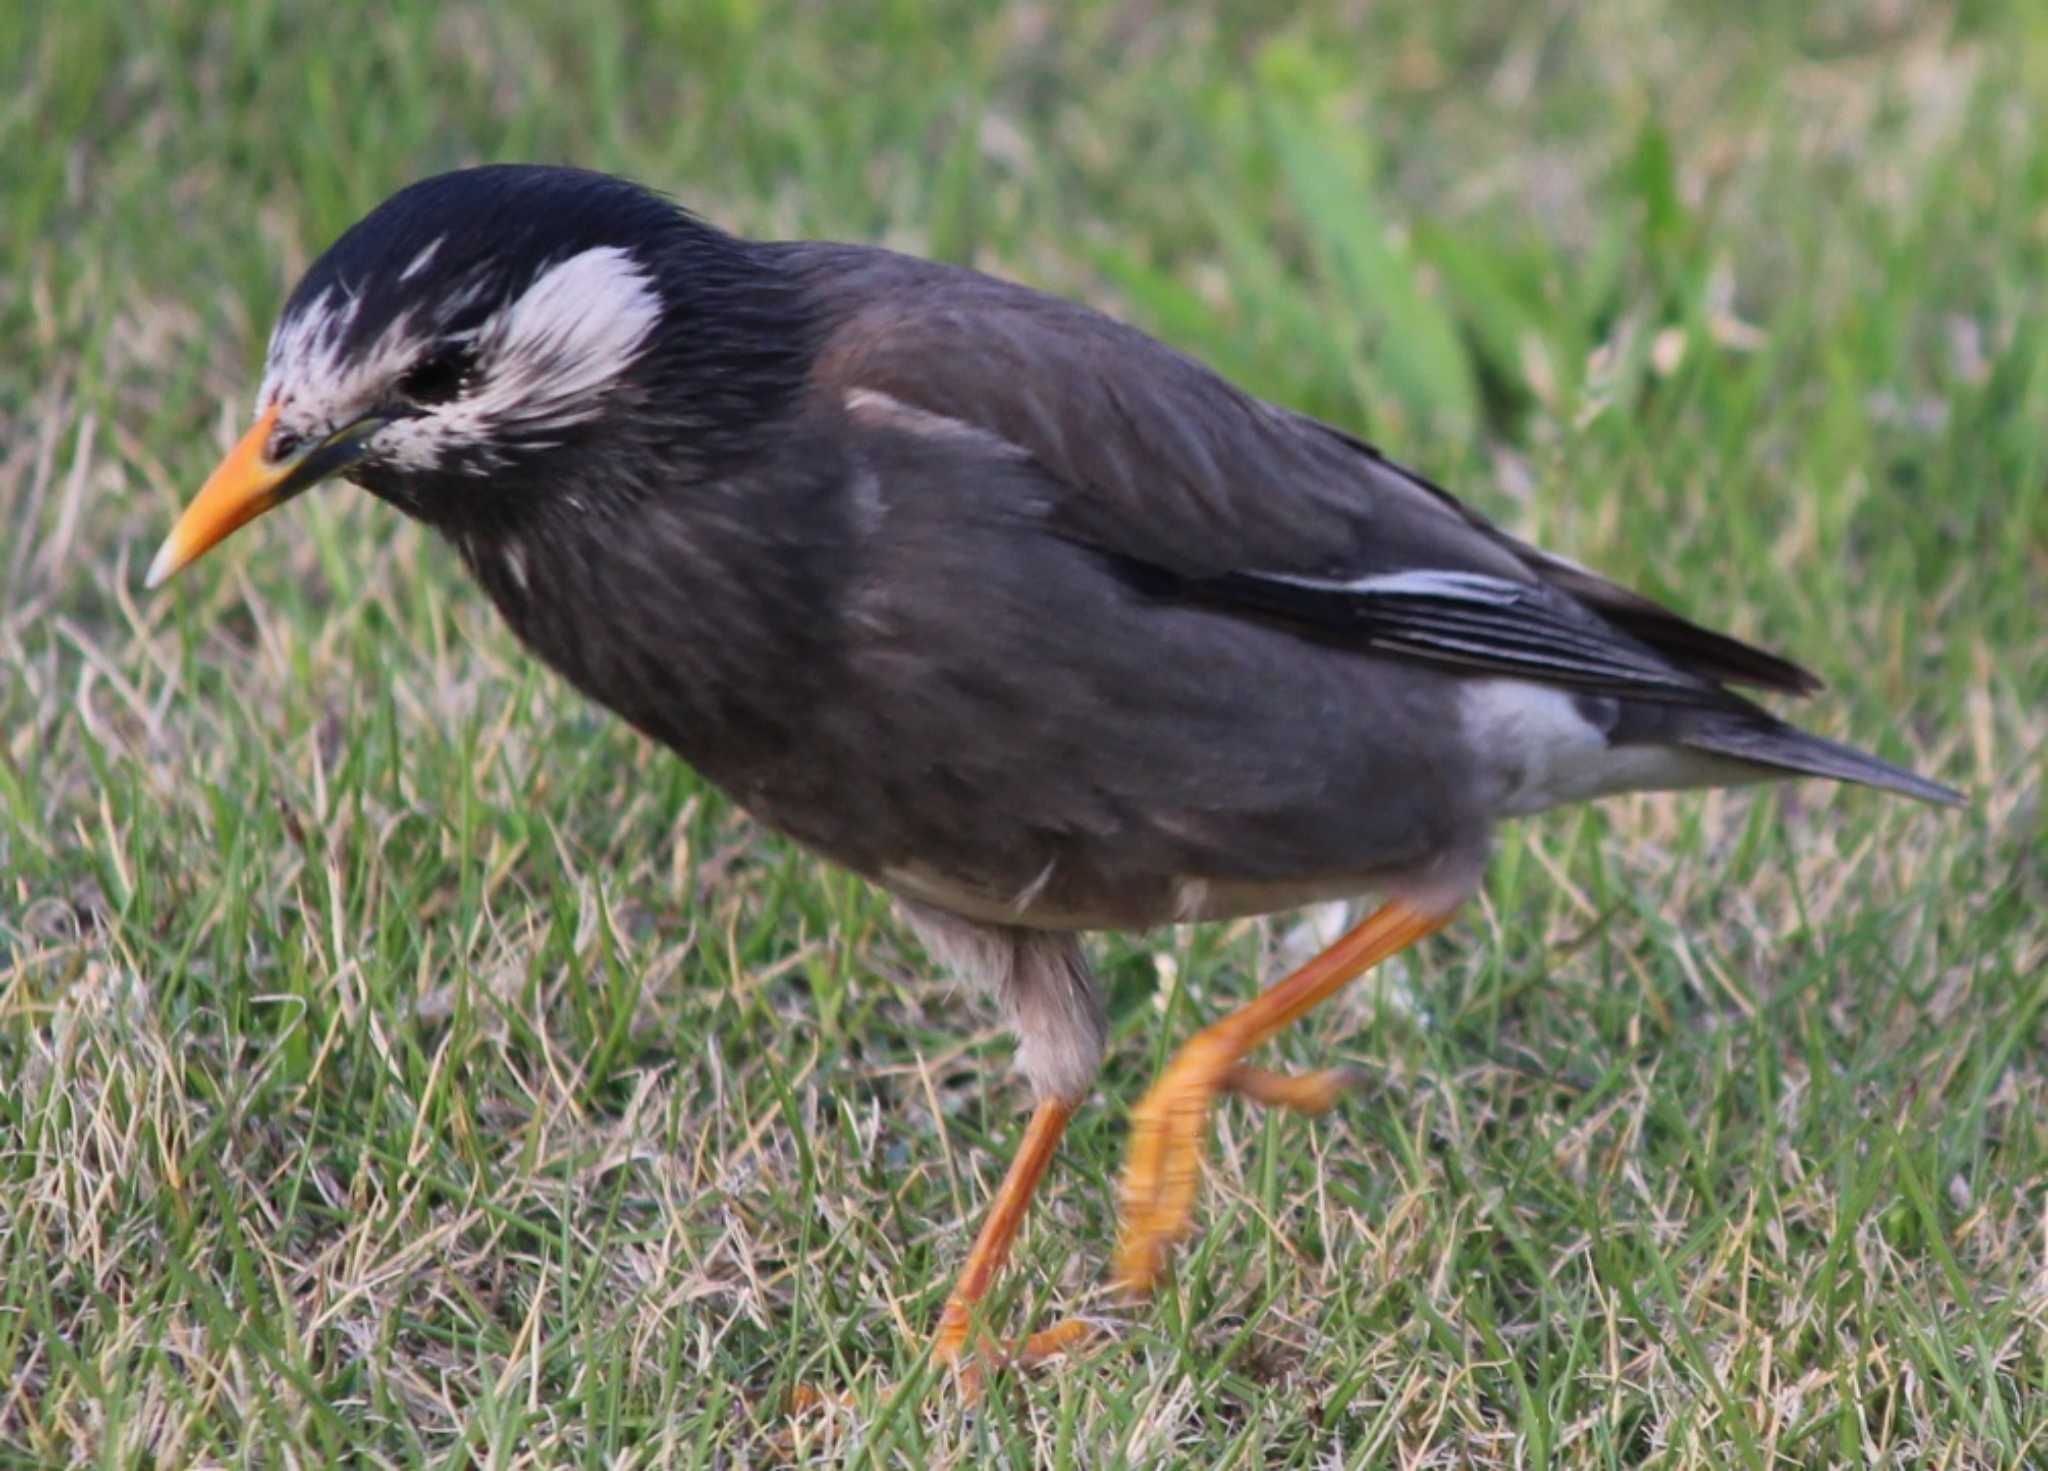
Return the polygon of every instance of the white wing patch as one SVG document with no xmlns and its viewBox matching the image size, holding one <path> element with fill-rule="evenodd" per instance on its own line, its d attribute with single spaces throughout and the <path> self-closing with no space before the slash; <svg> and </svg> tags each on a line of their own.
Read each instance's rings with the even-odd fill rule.
<svg viewBox="0 0 2048 1471">
<path fill-rule="evenodd" d="M 948 439 L 973 443 L 1009 458 L 1020 460 L 1030 458 L 1024 449 L 990 430 L 964 420 L 931 412 L 877 390 L 855 387 L 844 395 L 844 406 L 849 417 L 863 425 L 891 428 L 934 439 Z"/>
<path fill-rule="evenodd" d="M 1517 602 L 1530 591 L 1528 585 L 1493 576 L 1452 570 L 1422 569 L 1385 574 L 1371 575 L 1352 580 L 1329 579 L 1292 574 L 1258 573 L 1262 579 L 1300 587 L 1369 596 L 1376 595 L 1418 597 L 1426 596 L 1502 607 Z"/>
</svg>

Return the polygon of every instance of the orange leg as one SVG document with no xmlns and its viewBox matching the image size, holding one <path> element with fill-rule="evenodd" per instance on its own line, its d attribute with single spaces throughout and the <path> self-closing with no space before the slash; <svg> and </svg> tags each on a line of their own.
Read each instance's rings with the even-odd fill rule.
<svg viewBox="0 0 2048 1471">
<path fill-rule="evenodd" d="M 970 1400 L 980 1392 L 980 1366 L 960 1363 L 967 1350 L 974 1311 L 1007 1261 L 1035 1189 L 1049 1166 L 1075 1106 L 1058 1098 L 1039 1101 L 942 1313 L 931 1352 L 935 1363 L 958 1368 L 960 1387 Z M 1006 1350 L 980 1345 L 999 1362 L 1031 1364 L 1055 1357 L 1078 1346 L 1092 1330 L 1080 1319 L 1065 1319 Z M 851 1405 L 849 1397 L 800 1385 L 794 1392 L 789 1408 L 798 1415 L 829 1405 Z"/>
<path fill-rule="evenodd" d="M 1211 1103 L 1219 1092 L 1234 1088 L 1252 1099 L 1317 1112 L 1331 1105 L 1344 1086 L 1335 1069 L 1297 1079 L 1241 1065 L 1243 1056 L 1381 961 L 1443 927 L 1451 917 L 1396 901 L 1383 906 L 1326 950 L 1240 1009 L 1198 1032 L 1176 1055 L 1134 1111 L 1123 1185 L 1123 1221 L 1116 1266 L 1117 1281 L 1129 1292 L 1145 1295 L 1155 1284 L 1172 1246 L 1187 1235 L 1195 1201 Z"/>
<path fill-rule="evenodd" d="M 1074 1104 L 1058 1099 L 1040 1100 L 942 1313 L 933 1347 L 934 1360 L 945 1365 L 955 1365 L 966 1351 L 975 1309 L 1006 1262 L 1039 1182 L 1049 1166 L 1072 1113 Z M 1071 1318 L 1033 1335 L 1005 1357 L 1015 1362 L 1030 1363 L 1053 1357 L 1077 1345 L 1090 1331 L 1084 1323 Z M 965 1377 L 970 1392 L 979 1379 L 970 1369 Z"/>
</svg>

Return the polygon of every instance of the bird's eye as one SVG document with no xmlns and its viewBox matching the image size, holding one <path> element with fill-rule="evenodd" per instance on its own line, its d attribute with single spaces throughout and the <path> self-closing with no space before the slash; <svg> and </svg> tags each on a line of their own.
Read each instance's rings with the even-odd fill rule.
<svg viewBox="0 0 2048 1471">
<path fill-rule="evenodd" d="M 438 351 L 423 357 L 412 365 L 398 381 L 397 388 L 404 397 L 417 404 L 430 405 L 446 402 L 458 396 L 467 385 L 475 363 L 473 354 L 461 351 Z"/>
</svg>

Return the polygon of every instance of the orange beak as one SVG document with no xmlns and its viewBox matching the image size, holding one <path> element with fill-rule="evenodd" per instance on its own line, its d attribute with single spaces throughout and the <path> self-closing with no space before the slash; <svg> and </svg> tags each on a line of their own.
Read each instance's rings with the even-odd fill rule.
<svg viewBox="0 0 2048 1471">
<path fill-rule="evenodd" d="M 144 585 L 153 589 L 257 516 L 355 463 L 362 456 L 364 440 L 389 421 L 389 416 L 373 415 L 352 423 L 321 441 L 280 460 L 270 460 L 268 453 L 279 414 L 274 404 L 264 412 L 224 458 L 180 516 L 148 569 Z"/>
</svg>

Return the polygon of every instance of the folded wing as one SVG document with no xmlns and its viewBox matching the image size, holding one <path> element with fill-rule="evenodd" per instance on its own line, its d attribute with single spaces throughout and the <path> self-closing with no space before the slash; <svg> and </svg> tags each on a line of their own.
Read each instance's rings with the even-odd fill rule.
<svg viewBox="0 0 2048 1471">
<path fill-rule="evenodd" d="M 1045 468 L 1053 499 L 1016 509 L 1048 531 L 1096 549 L 1147 590 L 1292 624 L 1307 636 L 1354 641 L 1401 657 L 1673 702 L 1755 707 L 1721 687 L 1732 682 L 1803 694 L 1820 683 L 1796 664 L 1700 626 L 1636 593 L 1511 537 L 1444 491 L 1351 435 L 1248 396 L 1200 364 L 1133 329 L 1075 304 L 967 271 L 860 247 L 791 246 L 792 260 L 829 311 L 819 373 L 826 387 L 869 403 L 902 405 L 932 425 L 954 424 L 1001 441 Z"/>
</svg>

